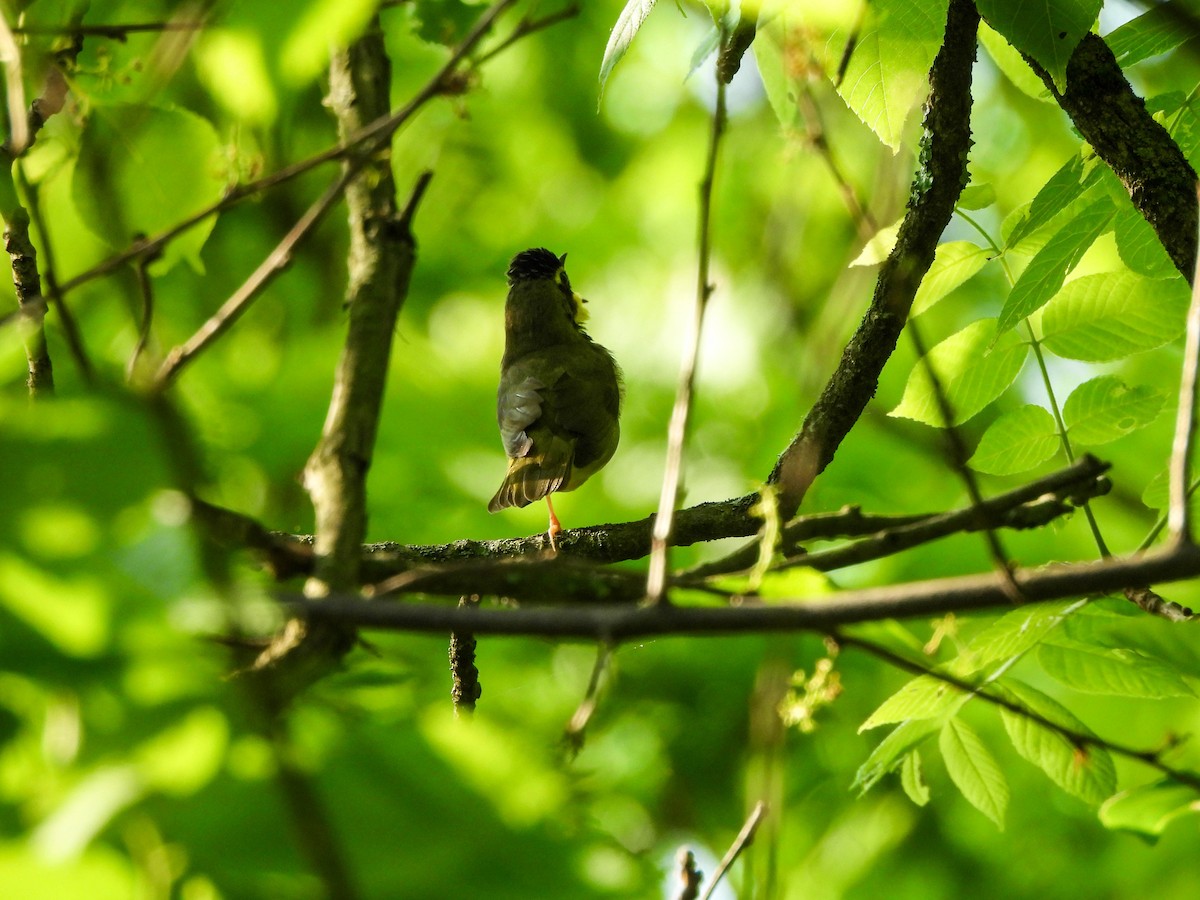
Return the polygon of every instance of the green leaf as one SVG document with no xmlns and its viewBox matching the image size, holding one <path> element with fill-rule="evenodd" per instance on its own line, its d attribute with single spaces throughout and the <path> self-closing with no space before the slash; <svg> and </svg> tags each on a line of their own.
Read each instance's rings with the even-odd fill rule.
<svg viewBox="0 0 1200 900">
<path fill-rule="evenodd" d="M 939 735 L 939 746 L 951 779 L 969 802 L 986 815 L 1002 830 L 1009 796 L 1009 789 L 1003 773 L 977 734 L 957 717 L 946 722 Z"/>
<path fill-rule="evenodd" d="M 992 184 L 970 184 L 963 189 L 956 204 L 957 208 L 969 210 L 977 210 L 986 208 L 992 205 L 996 199 L 996 193 Z"/>
<path fill-rule="evenodd" d="M 979 40 L 1002 74 L 1020 91 L 1033 99 L 1052 104 L 1057 102 L 1046 86 L 1018 51 L 1008 41 L 985 22 L 981 22 L 978 34 Z"/>
<path fill-rule="evenodd" d="M 859 254 L 849 265 L 853 266 L 870 266 L 879 264 L 888 258 L 896 242 L 903 218 L 888 226 L 881 228 L 873 235 L 868 240 Z"/>
<path fill-rule="evenodd" d="M 930 799 L 930 790 L 923 776 L 919 751 L 914 750 L 905 756 L 900 773 L 902 787 L 908 797 L 919 807 L 927 805 Z"/>
<path fill-rule="evenodd" d="M 969 241 L 956 241 L 941 244 L 937 247 L 934 260 L 923 280 L 913 300 L 911 315 L 917 316 L 938 302 L 978 273 L 989 259 L 989 251 Z"/>
<path fill-rule="evenodd" d="M 1105 828 L 1135 832 L 1154 842 L 1174 820 L 1184 815 L 1200 812 L 1200 797 L 1195 789 L 1170 780 L 1165 780 L 1125 791 L 1111 798 L 1100 807 L 1099 818 Z"/>
<path fill-rule="evenodd" d="M 941 721 L 921 719 L 905 721 L 892 730 L 876 747 L 859 768 L 851 787 L 864 794 L 901 763 L 903 758 L 938 730 L 941 726 Z"/>
<path fill-rule="evenodd" d="M 1190 290 L 1182 277 L 1162 280 L 1146 279 L 1129 272 L 1087 275 L 1069 283 L 1042 311 L 1041 324 L 1044 346 L 1058 356 L 1087 361 L 1108 361 L 1155 348 L 1175 339 L 1183 333 L 1186 314 L 1190 299 Z"/>
<path fill-rule="evenodd" d="M 1039 647 L 1039 660 L 1048 674 L 1062 683 L 1084 693 L 1156 699 L 1184 696 L 1196 696 L 1196 692 L 1174 668 L 1154 658 L 1132 650 L 1100 647 L 1067 640 L 1057 640 Z"/>
<path fill-rule="evenodd" d="M 1026 471 L 1035 467 L 1053 456 L 1060 446 L 1060 440 L 1054 420 L 1050 413 L 1040 406 L 1028 405 L 1001 415 L 986 430 L 968 464 L 978 471 L 995 475 L 1008 475 Z"/>
<path fill-rule="evenodd" d="M 931 365 L 954 413 L 953 424 L 957 425 L 970 419 L 1004 392 L 1019 374 L 1029 350 L 1015 333 L 1010 332 L 996 339 L 995 319 L 984 319 L 975 322 L 933 347 L 924 359 L 918 361 L 909 376 L 902 399 L 889 415 L 909 418 L 938 427 L 945 426 L 926 364 Z"/>
<path fill-rule="evenodd" d="M 1085 445 L 1100 445 L 1117 439 L 1151 423 L 1160 413 L 1165 398 L 1162 393 L 1149 386 L 1128 387 L 1118 377 L 1109 375 L 1094 378 L 1077 387 L 1068 398 L 1063 408 L 1064 421 L 1073 440 Z"/>
<path fill-rule="evenodd" d="M 210 122 L 186 110 L 131 105 L 95 106 L 85 126 L 72 183 L 72 197 L 83 222 L 95 234 L 115 247 L 126 248 L 139 234 L 154 235 L 221 199 L 226 187 L 221 142 Z M 203 270 L 199 254 L 216 220 L 211 216 L 172 240 L 150 270 L 157 275 L 166 271 L 181 259 L 186 259 L 198 270 Z"/>
<path fill-rule="evenodd" d="M 1146 486 L 1141 497 L 1142 502 L 1149 508 L 1154 509 L 1166 510 L 1170 504 L 1170 474 L 1169 469 L 1164 469 L 1155 476 Z"/>
<path fill-rule="evenodd" d="M 1195 21 L 1179 3 L 1167 2 L 1154 5 L 1141 15 L 1127 22 L 1106 36 L 1105 40 L 1120 66 L 1127 67 L 1141 61 L 1174 49 L 1197 36 L 1194 26 Z"/>
<path fill-rule="evenodd" d="M 838 89 L 847 104 L 879 137 L 883 143 L 894 151 L 899 150 L 904 125 L 909 115 L 925 91 L 928 73 L 943 39 L 949 0 L 879 0 L 868 5 L 866 18 Z"/>
<path fill-rule="evenodd" d="M 1075 600 L 1032 605 L 1012 610 L 990 624 L 972 638 L 963 652 L 950 666 L 950 672 L 961 678 L 967 678 L 1002 660 L 1006 669 L 1009 661 L 1020 656 L 1039 643 L 1066 618 L 1085 605 L 1084 601 Z M 993 673 L 989 678 L 996 678 L 1000 673 Z"/>
<path fill-rule="evenodd" d="M 1175 265 L 1159 240 L 1155 231 L 1131 203 L 1124 203 L 1118 211 L 1114 221 L 1115 236 L 1120 257 L 1128 268 L 1141 275 L 1152 278 L 1172 278 L 1177 272 Z"/>
<path fill-rule="evenodd" d="M 1061 288 L 1067 275 L 1075 268 L 1084 254 L 1101 234 L 1109 229 L 1114 213 L 1112 204 L 1106 197 L 1095 201 L 1077 216 L 1071 217 L 1033 258 L 1014 284 L 999 317 L 998 331 L 1002 333 L 1014 327 L 1022 320 L 1047 303 Z"/>
<path fill-rule="evenodd" d="M 977 0 L 977 8 L 989 25 L 1006 38 L 1014 48 L 1031 56 L 1046 69 L 1060 89 L 1064 88 L 1066 66 L 1072 52 L 1097 19 L 1103 0 L 1043 0 L 1036 4 L 1015 3 L 1010 0 Z"/>
<path fill-rule="evenodd" d="M 600 90 L 602 94 L 609 75 L 614 67 L 627 51 L 638 31 L 653 8 L 657 0 L 628 0 L 618 17 L 617 21 L 613 28 L 605 49 L 599 74 Z"/>
<path fill-rule="evenodd" d="M 1027 237 L 1049 223 L 1074 203 L 1084 197 L 1097 182 L 1101 168 L 1094 156 L 1085 157 L 1077 153 L 1068 159 L 1037 193 L 1030 205 L 1026 216 L 1009 232 L 1006 244 L 1007 249 L 1015 247 Z"/>
<path fill-rule="evenodd" d="M 1081 749 L 1057 731 L 1024 715 L 1002 708 L 1001 719 L 1014 747 L 1021 756 L 1041 769 L 1063 790 L 1095 806 L 1103 802 L 1116 790 L 1116 774 L 1111 756 L 1104 748 L 1090 744 Z M 1002 695 L 1046 720 L 1076 734 L 1092 736 L 1092 732 L 1068 710 L 1056 701 L 1033 687 L 1015 680 L 1007 680 L 994 686 Z"/>
<path fill-rule="evenodd" d="M 882 703 L 859 728 L 859 733 L 886 724 L 891 724 L 913 719 L 926 719 L 942 716 L 962 705 L 970 695 L 966 692 L 932 675 L 922 675 L 912 679 Z"/>
</svg>

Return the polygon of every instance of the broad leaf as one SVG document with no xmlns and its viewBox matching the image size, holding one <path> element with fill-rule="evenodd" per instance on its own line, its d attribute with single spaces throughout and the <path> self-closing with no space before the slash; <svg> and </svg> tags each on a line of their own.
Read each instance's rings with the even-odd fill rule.
<svg viewBox="0 0 1200 900">
<path fill-rule="evenodd" d="M 968 693 L 932 675 L 922 675 L 912 679 L 882 703 L 859 728 L 859 733 L 882 725 L 897 723 L 911 719 L 928 719 L 944 715 L 962 705 L 970 697 Z"/>
<path fill-rule="evenodd" d="M 1031 234 L 1049 223 L 1074 203 L 1084 197 L 1097 182 L 1101 169 L 1094 157 L 1075 154 L 1043 185 L 1030 204 L 1026 216 L 1017 223 L 1009 233 L 1006 240 L 1006 248 L 1015 247 Z"/>
<path fill-rule="evenodd" d="M 1103 0 L 1043 0 L 1039 3 L 1031 5 L 1004 0 L 977 0 L 976 5 L 988 24 L 1007 39 L 1010 44 L 1018 50 L 1031 56 L 1045 68 L 1060 89 L 1064 87 L 1067 62 L 1075 48 L 1097 19 Z"/>
<path fill-rule="evenodd" d="M 1108 361 L 1155 348 L 1175 339 L 1182 334 L 1190 296 L 1188 285 L 1182 278 L 1149 280 L 1128 272 L 1084 276 L 1069 283 L 1042 311 L 1041 324 L 1044 346 L 1058 356 L 1087 361 Z"/>
<path fill-rule="evenodd" d="M 1101 647 L 1064 640 L 1039 647 L 1039 660 L 1047 673 L 1062 683 L 1080 692 L 1154 699 L 1183 696 L 1195 696 L 1196 692 L 1173 667 L 1147 655 L 1131 650 Z"/>
<path fill-rule="evenodd" d="M 1099 445 L 1118 439 L 1152 422 L 1160 412 L 1165 398 L 1162 393 L 1149 386 L 1127 387 L 1117 376 L 1099 376 L 1079 386 L 1068 398 L 1063 408 L 1063 416 L 1072 440 L 1085 445 Z"/>
<path fill-rule="evenodd" d="M 1157 783 L 1138 787 L 1118 794 L 1102 805 L 1099 814 L 1100 822 L 1109 829 L 1132 831 L 1154 841 L 1161 835 L 1172 821 L 1184 815 L 1200 812 L 1200 800 L 1195 789 L 1170 780 L 1164 780 Z"/>
<path fill-rule="evenodd" d="M 1044 305 L 1059 291 L 1068 275 L 1099 236 L 1109 228 L 1114 212 L 1111 201 L 1106 197 L 1095 201 L 1079 214 L 1068 219 L 1059 230 L 1033 258 L 1014 284 L 1001 312 L 997 329 L 1002 333 L 1014 327 L 1022 320 Z"/>
<path fill-rule="evenodd" d="M 970 419 L 1005 391 L 1017 377 L 1028 353 L 1028 348 L 1013 331 L 996 339 L 996 319 L 984 319 L 973 323 L 932 348 L 924 359 L 918 360 L 909 376 L 902 399 L 889 415 L 910 418 L 939 428 L 945 425 L 926 363 L 931 365 L 954 414 L 952 424 L 959 424 Z"/>
<path fill-rule="evenodd" d="M 860 253 L 849 265 L 853 266 L 870 266 L 879 264 L 888 258 L 896 242 L 899 230 L 903 220 L 901 219 L 888 226 L 881 228 L 870 237 Z"/>
<path fill-rule="evenodd" d="M 1104 37 L 1120 66 L 1125 67 L 1176 48 L 1198 36 L 1194 26 L 1195 21 L 1189 14 L 1186 6 L 1172 1 L 1154 5 L 1141 15 L 1131 20 Z"/>
<path fill-rule="evenodd" d="M 145 106 L 94 106 L 82 134 L 79 158 L 74 170 L 72 195 L 81 218 L 92 232 L 119 249 L 127 246 L 139 235 L 155 235 L 219 200 L 226 189 L 221 142 L 210 122 L 188 111 Z M 181 259 L 186 259 L 198 270 L 202 269 L 199 253 L 213 227 L 216 217 L 210 217 L 171 241 L 150 270 L 156 274 L 166 271 Z"/>
<path fill-rule="evenodd" d="M 869 5 L 866 19 L 837 90 L 853 112 L 893 151 L 899 150 L 903 128 L 912 110 L 924 95 L 929 70 L 943 40 L 949 0 L 878 0 Z"/>
<path fill-rule="evenodd" d="M 908 797 L 918 806 L 922 807 L 928 804 L 930 797 L 930 790 L 923 776 L 919 751 L 913 750 L 904 758 L 900 774 L 902 787 Z"/>
<path fill-rule="evenodd" d="M 1113 223 L 1119 255 L 1127 267 L 1138 274 L 1153 278 L 1169 278 L 1176 274 L 1177 270 L 1152 227 L 1131 203 L 1124 203 L 1118 211 Z"/>
<path fill-rule="evenodd" d="M 887 774 L 899 766 L 906 755 L 939 730 L 942 722 L 928 719 L 905 721 L 892 730 L 875 748 L 857 771 L 851 789 L 857 789 L 861 794 L 865 794 Z"/>
<path fill-rule="evenodd" d="M 1089 744 L 1082 748 L 1076 746 L 1059 732 L 1024 715 L 1002 708 L 1001 719 L 1014 747 L 1021 756 L 1041 769 L 1062 789 L 1096 806 L 1112 795 L 1116 788 L 1116 774 L 1111 756 L 1104 748 Z M 1015 680 L 1008 680 L 994 686 L 1002 695 L 1046 720 L 1076 734 L 1092 736 L 1092 732 L 1068 710 L 1056 701 L 1031 686 Z"/>
<path fill-rule="evenodd" d="M 1005 777 L 992 756 L 976 733 L 960 719 L 954 718 L 946 723 L 939 734 L 939 746 L 951 779 L 967 800 L 1003 829 L 1005 813 L 1009 797 L 1009 790 Z"/>
<path fill-rule="evenodd" d="M 937 248 L 934 260 L 923 280 L 913 301 L 910 315 L 917 316 L 948 295 L 980 271 L 989 258 L 989 251 L 969 241 L 956 241 L 940 244 Z"/>
<path fill-rule="evenodd" d="M 627 51 L 638 31 L 653 8 L 657 0 L 629 0 L 619 15 L 611 33 L 604 52 L 599 77 L 601 94 L 613 68 Z"/>
<path fill-rule="evenodd" d="M 1041 79 L 1031 68 L 1018 50 L 1013 47 L 1006 39 L 985 22 L 981 22 L 979 30 L 979 40 L 1000 71 L 1018 90 L 1034 99 L 1048 103 L 1056 103 L 1055 99 Z"/>
<path fill-rule="evenodd" d="M 1027 471 L 1051 458 L 1059 448 L 1060 440 L 1054 420 L 1050 413 L 1040 406 L 1028 405 L 1001 415 L 986 430 L 974 454 L 968 462 L 970 466 L 978 471 L 996 475 L 1007 475 Z"/>
<path fill-rule="evenodd" d="M 972 183 L 965 187 L 960 194 L 956 206 L 961 209 L 970 210 L 980 210 L 990 206 L 996 201 L 996 193 L 993 186 L 985 183 L 981 184 Z"/>
<path fill-rule="evenodd" d="M 1038 644 L 1066 618 L 1085 605 L 1083 601 L 1060 601 L 1033 605 L 1012 610 L 990 624 L 972 638 L 963 652 L 950 666 L 950 671 L 961 678 L 966 678 L 982 671 L 995 663 L 1003 661 L 1002 670 L 989 674 L 989 680 L 999 676 L 1010 662 Z"/>
</svg>

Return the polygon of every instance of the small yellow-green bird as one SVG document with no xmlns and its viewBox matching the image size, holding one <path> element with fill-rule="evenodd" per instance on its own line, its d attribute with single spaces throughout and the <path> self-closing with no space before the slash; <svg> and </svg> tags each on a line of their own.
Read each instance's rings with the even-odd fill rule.
<svg viewBox="0 0 1200 900">
<path fill-rule="evenodd" d="M 609 352 L 586 335 L 581 324 L 588 318 L 583 299 L 573 291 L 565 269 L 565 259 L 542 247 L 516 254 L 507 272 L 509 288 L 505 309 L 506 340 L 498 392 L 497 417 L 509 468 L 503 483 L 487 507 L 491 513 L 513 506 L 522 507 L 545 497 L 549 511 L 549 539 L 553 549 L 561 527 L 550 500 L 550 493 L 575 489 L 610 460 L 619 442 L 619 417 L 622 395 L 620 371 Z"/>
</svg>

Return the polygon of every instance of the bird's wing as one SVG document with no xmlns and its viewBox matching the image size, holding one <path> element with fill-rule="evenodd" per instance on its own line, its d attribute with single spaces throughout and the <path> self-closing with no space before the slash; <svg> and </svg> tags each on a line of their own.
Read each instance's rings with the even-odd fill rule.
<svg viewBox="0 0 1200 900">
<path fill-rule="evenodd" d="M 543 381 L 529 371 L 529 367 L 517 365 L 513 367 L 504 374 L 499 385 L 497 404 L 497 417 L 502 440 L 507 456 L 512 459 L 522 458 L 530 452 L 533 442 L 527 431 L 542 415 L 543 405 L 541 392 L 546 386 Z"/>
</svg>

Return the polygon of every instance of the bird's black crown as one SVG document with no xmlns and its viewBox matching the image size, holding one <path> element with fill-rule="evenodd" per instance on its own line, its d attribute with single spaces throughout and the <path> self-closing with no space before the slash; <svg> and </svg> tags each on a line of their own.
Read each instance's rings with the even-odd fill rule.
<svg viewBox="0 0 1200 900">
<path fill-rule="evenodd" d="M 535 248 L 518 253 L 513 259 L 508 270 L 507 277 L 510 284 L 514 284 L 518 282 L 542 278 L 552 279 L 565 262 L 566 254 L 560 258 L 546 248 Z"/>
</svg>

